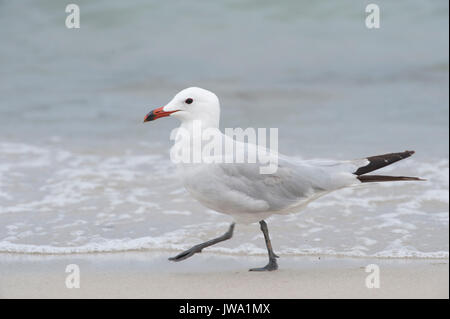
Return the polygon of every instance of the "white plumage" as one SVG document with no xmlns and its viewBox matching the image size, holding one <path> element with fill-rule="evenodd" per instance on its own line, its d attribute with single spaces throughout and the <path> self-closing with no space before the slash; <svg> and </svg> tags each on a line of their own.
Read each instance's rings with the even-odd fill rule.
<svg viewBox="0 0 450 319">
<path fill-rule="evenodd" d="M 273 251 L 269 236 L 267 225 L 264 220 L 271 215 L 299 212 L 310 202 L 332 191 L 357 185 L 363 182 L 421 180 L 415 177 L 368 175 L 363 175 L 412 155 L 413 151 L 387 154 L 349 161 L 326 160 L 299 160 L 285 156 L 259 145 L 237 141 L 219 131 L 220 107 L 219 100 L 215 94 L 206 90 L 194 87 L 186 89 L 177 94 L 166 106 L 154 110 L 147 115 L 144 122 L 170 115 L 180 120 L 181 124 L 174 136 L 176 141 L 170 155 L 189 154 L 187 160 L 178 160 L 177 168 L 186 188 L 192 196 L 205 206 L 218 212 L 230 215 L 238 222 L 247 223 L 260 222 L 269 255 L 269 263 L 264 267 L 250 270 L 277 270 L 276 256 Z M 175 261 L 180 261 L 200 252 L 205 248 L 233 237 L 234 222 L 224 235 L 193 247 L 169 259 Z M 193 145 L 199 142 L 203 145 L 203 137 L 206 132 L 209 137 L 220 145 L 235 144 L 232 148 L 220 148 L 220 154 L 203 152 L 202 147 L 197 148 Z M 248 159 L 249 154 L 265 154 L 264 161 L 257 157 L 256 161 L 236 162 L 237 153 Z M 275 169 L 269 173 L 262 173 L 261 168 L 268 163 L 276 163 Z M 172 160 L 178 159 L 175 155 Z"/>
</svg>

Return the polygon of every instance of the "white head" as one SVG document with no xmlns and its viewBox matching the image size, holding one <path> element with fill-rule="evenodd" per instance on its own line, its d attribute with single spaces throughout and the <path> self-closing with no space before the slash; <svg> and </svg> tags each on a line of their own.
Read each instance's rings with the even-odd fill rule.
<svg viewBox="0 0 450 319">
<path fill-rule="evenodd" d="M 220 109 L 219 98 L 213 93 L 204 89 L 195 87 L 191 87 L 181 91 L 166 105 L 152 111 L 145 117 L 144 122 L 155 120 L 162 117 L 171 116 L 177 118 L 183 123 L 191 122 L 195 120 L 201 121 L 204 127 L 219 127 Z"/>
</svg>

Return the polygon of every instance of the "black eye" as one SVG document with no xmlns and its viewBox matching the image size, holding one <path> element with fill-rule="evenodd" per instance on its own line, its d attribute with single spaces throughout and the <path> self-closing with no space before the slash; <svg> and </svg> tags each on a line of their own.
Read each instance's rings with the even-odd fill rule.
<svg viewBox="0 0 450 319">
<path fill-rule="evenodd" d="M 190 104 L 194 101 L 193 100 L 192 98 L 189 98 L 185 100 L 185 103 Z"/>
</svg>

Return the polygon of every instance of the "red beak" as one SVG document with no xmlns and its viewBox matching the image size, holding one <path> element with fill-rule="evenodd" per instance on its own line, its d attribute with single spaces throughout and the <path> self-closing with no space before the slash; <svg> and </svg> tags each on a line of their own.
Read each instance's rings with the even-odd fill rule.
<svg viewBox="0 0 450 319">
<path fill-rule="evenodd" d="M 177 112 L 177 110 L 173 111 L 164 111 L 162 106 L 159 108 L 155 109 L 146 115 L 145 120 L 144 118 L 144 123 L 146 122 L 155 120 L 159 118 L 166 117 L 175 112 Z"/>
</svg>

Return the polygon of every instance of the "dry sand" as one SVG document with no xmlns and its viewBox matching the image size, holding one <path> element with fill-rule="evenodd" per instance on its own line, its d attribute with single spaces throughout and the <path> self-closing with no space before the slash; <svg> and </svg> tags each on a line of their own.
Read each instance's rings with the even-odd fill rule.
<svg viewBox="0 0 450 319">
<path fill-rule="evenodd" d="M 449 270 L 448 259 L 436 260 L 381 259 L 318 257 L 282 257 L 279 261 L 280 269 L 275 272 L 257 273 L 249 272 L 247 268 L 263 265 L 267 259 L 263 257 L 231 256 L 203 253 L 181 263 L 168 262 L 167 258 L 174 252 L 128 252 L 122 253 L 56 256 L 36 255 L 0 254 L 0 297 L 5 298 L 449 298 Z M 68 275 L 65 271 L 67 264 L 77 264 L 80 269 L 80 288 L 66 289 L 65 280 Z M 380 270 L 380 288 L 367 289 L 365 267 L 370 264 L 377 264 Z"/>
</svg>

